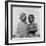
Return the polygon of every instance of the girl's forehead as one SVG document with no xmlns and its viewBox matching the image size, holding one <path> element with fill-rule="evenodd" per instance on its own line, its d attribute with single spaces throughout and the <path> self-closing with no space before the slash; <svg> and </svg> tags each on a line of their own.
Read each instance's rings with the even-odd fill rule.
<svg viewBox="0 0 46 46">
<path fill-rule="evenodd" d="M 31 16 L 29 16 L 29 18 L 34 18 Z"/>
<path fill-rule="evenodd" d="M 33 17 L 35 16 L 31 15 L 27 18 L 35 18 Z"/>
<path fill-rule="evenodd" d="M 26 15 L 22 15 L 19 17 L 26 17 Z"/>
<path fill-rule="evenodd" d="M 24 15 L 22 16 L 19 17 L 21 18 L 25 18 L 27 16 Z"/>
<path fill-rule="evenodd" d="M 28 17 L 33 17 L 31 16 L 30 16 Z"/>
</svg>

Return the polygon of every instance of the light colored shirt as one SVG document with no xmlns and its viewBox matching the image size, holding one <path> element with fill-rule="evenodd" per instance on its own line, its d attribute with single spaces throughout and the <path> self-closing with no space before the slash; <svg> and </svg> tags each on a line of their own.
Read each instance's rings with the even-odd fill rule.
<svg viewBox="0 0 46 46">
<path fill-rule="evenodd" d="M 26 27 L 27 29 L 27 24 L 26 24 L 23 22 L 19 22 L 17 26 L 18 26 L 17 29 L 17 33 L 16 37 L 26 37 L 27 36 L 27 32 Z"/>
</svg>

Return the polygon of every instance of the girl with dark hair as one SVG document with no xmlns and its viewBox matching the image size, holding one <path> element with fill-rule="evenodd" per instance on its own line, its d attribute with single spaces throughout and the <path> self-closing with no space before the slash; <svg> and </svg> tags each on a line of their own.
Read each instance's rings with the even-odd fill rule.
<svg viewBox="0 0 46 46">
<path fill-rule="evenodd" d="M 15 36 L 19 38 L 20 36 L 20 38 L 27 37 L 27 33 L 26 29 L 27 25 L 26 18 L 27 20 L 26 14 L 23 12 L 21 13 L 19 18 L 21 22 L 18 23 L 17 28 L 17 35 Z"/>
<path fill-rule="evenodd" d="M 27 28 L 28 34 L 28 36 L 32 37 L 30 36 L 35 36 L 35 34 L 38 30 L 37 29 L 37 25 L 38 24 L 34 23 L 34 19 L 35 19 L 33 15 L 29 15 L 28 18 L 29 23 Z"/>
</svg>

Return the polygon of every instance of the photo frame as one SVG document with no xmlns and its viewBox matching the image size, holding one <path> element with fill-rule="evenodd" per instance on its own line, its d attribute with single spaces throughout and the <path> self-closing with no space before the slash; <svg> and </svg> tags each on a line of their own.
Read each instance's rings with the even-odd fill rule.
<svg viewBox="0 0 46 46">
<path fill-rule="evenodd" d="M 6 45 L 15 45 L 15 44 L 31 44 L 31 43 L 45 43 L 45 3 L 44 2 L 29 2 L 29 1 L 5 1 L 5 43 Z M 33 25 L 32 24 L 28 22 L 29 20 L 28 20 L 29 15 L 34 15 L 35 18 L 35 21 L 34 22 L 37 23 L 37 26 L 38 26 L 38 31 L 39 33 L 36 33 L 36 35 L 35 36 L 33 36 L 33 33 L 30 33 L 30 35 L 28 35 L 28 38 L 27 36 L 26 33 L 24 35 L 22 38 L 18 36 L 21 35 L 22 33 L 19 34 L 19 35 L 17 33 L 18 30 L 22 30 L 25 29 L 25 27 L 28 27 L 29 26 L 30 27 L 30 25 Z M 25 13 L 24 15 L 26 15 L 27 19 L 26 21 L 28 26 L 25 26 L 25 25 L 23 26 L 23 23 L 20 22 L 21 20 L 19 20 L 20 19 L 20 15 L 23 15 L 23 14 L 20 13 Z M 21 29 L 18 28 L 20 27 Z M 20 25 L 18 26 L 18 24 Z M 25 31 L 25 30 L 23 32 Z M 21 23 L 21 24 L 20 24 Z M 23 26 L 23 27 L 22 26 Z M 22 27 L 22 28 L 21 27 Z M 30 29 L 31 30 L 31 29 Z M 29 30 L 28 30 L 29 31 Z M 21 32 L 21 31 L 20 31 Z M 31 32 L 31 31 L 30 31 Z M 37 36 L 38 35 L 38 36 Z"/>
</svg>

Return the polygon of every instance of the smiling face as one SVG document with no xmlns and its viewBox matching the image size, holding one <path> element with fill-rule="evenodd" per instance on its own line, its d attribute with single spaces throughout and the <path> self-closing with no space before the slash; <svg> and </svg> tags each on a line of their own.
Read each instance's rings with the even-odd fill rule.
<svg viewBox="0 0 46 46">
<path fill-rule="evenodd" d="M 33 15 L 29 15 L 28 17 L 28 21 L 31 23 L 34 22 L 34 16 Z"/>
<path fill-rule="evenodd" d="M 21 13 L 20 16 L 20 20 L 23 22 L 27 21 L 26 20 L 26 14 L 25 13 Z"/>
</svg>

